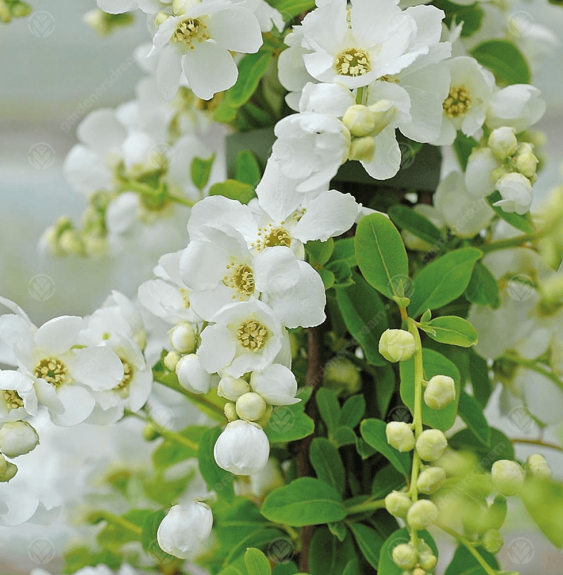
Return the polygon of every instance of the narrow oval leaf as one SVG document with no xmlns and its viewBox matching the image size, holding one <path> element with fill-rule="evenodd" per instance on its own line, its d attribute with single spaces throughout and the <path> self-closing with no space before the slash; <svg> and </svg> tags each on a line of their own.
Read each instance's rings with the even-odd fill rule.
<svg viewBox="0 0 563 575">
<path fill-rule="evenodd" d="M 232 107 L 239 107 L 249 100 L 255 91 L 261 79 L 265 74 L 273 55 L 272 51 L 263 49 L 255 53 L 246 55 L 242 58 L 238 65 L 238 78 L 236 83 L 227 93 L 227 103 Z"/>
<path fill-rule="evenodd" d="M 275 4 L 276 9 L 287 19 L 290 19 L 302 13 L 311 10 L 315 7 L 315 0 L 281 0 Z"/>
<path fill-rule="evenodd" d="M 235 179 L 241 182 L 254 186 L 258 184 L 262 176 L 262 173 L 258 162 L 255 155 L 249 150 L 243 150 L 237 155 L 236 162 L 236 174 Z"/>
<path fill-rule="evenodd" d="M 255 548 L 249 548 L 245 554 L 245 562 L 249 575 L 271 575 L 271 570 L 269 562 L 263 552 Z"/>
<path fill-rule="evenodd" d="M 471 552 L 464 546 L 460 545 L 457 549 L 451 562 L 445 572 L 445 575 L 487 575 L 488 572 L 484 569 Z M 494 556 L 486 552 L 482 547 L 478 547 L 477 550 L 489 566 L 496 571 L 499 566 Z"/>
<path fill-rule="evenodd" d="M 305 477 L 294 480 L 289 484 L 270 493 L 265 499 L 260 512 L 269 520 L 274 522 L 297 527 L 341 521 L 346 515 L 346 510 L 340 496 L 333 487 L 318 479 Z"/>
<path fill-rule="evenodd" d="M 227 181 L 217 183 L 210 187 L 209 192 L 209 196 L 217 195 L 221 195 L 230 199 L 236 200 L 243 204 L 247 204 L 252 199 L 256 196 L 254 187 L 248 184 L 231 179 L 225 180 Z"/>
<path fill-rule="evenodd" d="M 468 427 L 485 445 L 489 446 L 491 439 L 490 428 L 481 408 L 476 400 L 462 389 L 458 409 L 459 414 Z"/>
<path fill-rule="evenodd" d="M 529 66 L 525 58 L 515 44 L 507 40 L 493 39 L 481 43 L 471 50 L 471 54 L 478 62 L 492 71 L 499 83 L 507 85 L 514 84 L 526 84 L 530 83 L 531 78 Z"/>
<path fill-rule="evenodd" d="M 338 450 L 330 441 L 325 438 L 314 438 L 310 447 L 309 457 L 312 465 L 318 478 L 331 486 L 340 494 L 344 493 L 345 483 L 345 470 Z"/>
<path fill-rule="evenodd" d="M 340 410 L 340 405 L 338 401 L 336 393 L 334 390 L 323 387 L 321 387 L 318 391 L 315 397 L 319 412 L 322 419 L 330 432 L 334 430 L 339 426 Z"/>
<path fill-rule="evenodd" d="M 214 153 L 210 158 L 206 159 L 195 157 L 192 161 L 190 168 L 191 178 L 195 186 L 201 191 L 204 189 L 208 182 L 215 157 Z"/>
<path fill-rule="evenodd" d="M 264 430 L 271 444 L 276 443 L 285 443 L 301 439 L 310 435 L 314 431 L 315 427 L 314 421 L 310 417 L 304 413 L 306 402 L 311 392 L 311 388 L 302 388 L 297 395 L 302 401 L 296 404 L 289 406 L 280 406 L 275 408 Z"/>
<path fill-rule="evenodd" d="M 365 412 L 366 406 L 365 398 L 361 393 L 350 397 L 344 404 L 340 414 L 339 425 L 354 428 L 359 424 Z"/>
<path fill-rule="evenodd" d="M 378 569 L 379 555 L 385 539 L 374 529 L 360 523 L 354 523 L 349 526 L 352 532 L 360 550 L 367 561 L 374 569 Z"/>
<path fill-rule="evenodd" d="M 382 214 L 376 213 L 365 217 L 358 223 L 355 239 L 356 258 L 361 271 L 367 282 L 385 296 L 390 298 L 394 296 L 401 297 L 409 294 L 401 293 L 401 279 L 405 282 L 408 278 L 408 257 L 400 233 L 390 220 Z"/>
<path fill-rule="evenodd" d="M 437 309 L 451 302 L 463 294 L 470 281 L 474 265 L 484 254 L 476 248 L 467 247 L 452 251 L 434 261 L 422 269 L 415 279 L 409 309 L 409 316 L 416 318 L 428 309 Z"/>
<path fill-rule="evenodd" d="M 410 455 L 407 453 L 402 453 L 390 446 L 386 437 L 386 422 L 376 419 L 367 419 L 362 422 L 360 428 L 361 434 L 364 440 L 374 449 L 381 454 L 400 472 L 404 475 L 408 476 L 411 465 Z"/>
<path fill-rule="evenodd" d="M 392 221 L 400 228 L 408 231 L 427 242 L 432 246 L 440 246 L 444 241 L 444 237 L 438 228 L 428 219 L 411 208 L 398 204 L 393 206 L 389 210 L 389 215 Z"/>
<path fill-rule="evenodd" d="M 480 305 L 487 305 L 496 310 L 500 305 L 500 299 L 498 285 L 496 280 L 488 268 L 482 262 L 478 261 L 474 267 L 470 282 L 466 290 L 465 295 L 470 302 Z"/>
<path fill-rule="evenodd" d="M 458 316 L 442 316 L 430 321 L 420 327 L 434 340 L 442 343 L 464 347 L 469 347 L 477 343 L 477 332 L 470 322 Z M 430 328 L 428 331 L 425 326 Z"/>
<path fill-rule="evenodd" d="M 232 501 L 234 497 L 234 491 L 233 482 L 234 476 L 230 473 L 220 468 L 215 461 L 213 453 L 215 444 L 222 431 L 218 426 L 207 430 L 202 436 L 200 441 L 198 453 L 199 469 L 209 489 L 216 491 L 218 495 L 228 501 Z"/>
</svg>

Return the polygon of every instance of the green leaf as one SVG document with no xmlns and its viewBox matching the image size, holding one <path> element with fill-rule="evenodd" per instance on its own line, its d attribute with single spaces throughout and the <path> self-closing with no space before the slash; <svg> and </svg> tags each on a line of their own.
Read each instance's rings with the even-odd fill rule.
<svg viewBox="0 0 563 575">
<path fill-rule="evenodd" d="M 197 188 L 202 191 L 208 183 L 215 157 L 214 153 L 210 158 L 206 159 L 195 157 L 192 161 L 190 168 L 190 172 L 192 181 Z"/>
<path fill-rule="evenodd" d="M 296 404 L 289 406 L 280 406 L 275 408 L 264 430 L 269 440 L 270 444 L 279 443 L 285 443 L 298 440 L 308 436 L 314 431 L 315 427 L 314 421 L 310 417 L 304 413 L 306 402 L 310 396 L 311 388 L 301 388 L 296 396 L 303 400 Z"/>
<path fill-rule="evenodd" d="M 96 534 L 96 540 L 101 547 L 113 553 L 118 553 L 122 546 L 132 541 L 140 541 L 142 536 L 142 528 L 146 520 L 153 512 L 152 510 L 140 509 L 134 509 L 120 516 L 124 521 L 139 529 L 139 533 L 119 523 L 108 522 L 106 526 Z"/>
<path fill-rule="evenodd" d="M 445 575 L 488 575 L 484 568 L 480 564 L 470 551 L 465 546 L 460 545 L 457 549 L 451 562 L 445 572 Z M 481 547 L 478 547 L 476 549 L 486 562 L 494 570 L 498 569 L 498 563 L 494 557 L 494 556 L 488 553 Z"/>
<path fill-rule="evenodd" d="M 335 288 L 348 287 L 354 283 L 352 278 L 350 266 L 344 261 L 334 261 L 328 263 L 325 269 L 331 271 L 333 274 L 335 279 L 334 286 Z"/>
<path fill-rule="evenodd" d="M 358 560 L 357 558 L 352 560 L 347 564 L 345 569 L 342 575 L 356 575 L 360 573 L 361 573 Z"/>
<path fill-rule="evenodd" d="M 330 523 L 327 525 L 331 533 L 342 543 L 346 537 L 347 533 L 346 523 L 342 522 Z"/>
<path fill-rule="evenodd" d="M 248 575 L 243 555 L 240 555 L 234 562 L 227 566 L 218 573 L 218 575 Z"/>
<path fill-rule="evenodd" d="M 492 205 L 502 199 L 500 193 L 498 190 L 487 196 L 487 201 L 498 216 L 514 227 L 525 233 L 534 233 L 535 228 L 531 220 L 531 217 L 529 213 L 525 215 L 520 215 L 513 212 L 505 212 L 501 207 Z"/>
<path fill-rule="evenodd" d="M 254 154 L 249 150 L 243 150 L 237 155 L 236 162 L 236 174 L 235 179 L 243 183 L 245 183 L 254 187 L 258 184 L 262 176 L 260 166 Z"/>
<path fill-rule="evenodd" d="M 248 54 L 243 57 L 238 64 L 238 78 L 234 86 L 227 91 L 227 102 L 229 106 L 236 108 L 240 107 L 249 100 L 256 90 L 261 79 L 264 75 L 274 55 L 270 50 L 262 49 L 253 54 Z"/>
<path fill-rule="evenodd" d="M 215 461 L 213 452 L 215 444 L 222 430 L 219 427 L 209 429 L 202 435 L 199 446 L 198 455 L 199 469 L 209 489 L 216 491 L 218 495 L 228 501 L 232 501 L 234 497 L 234 489 L 233 485 L 235 476 L 219 467 Z"/>
<path fill-rule="evenodd" d="M 333 434 L 333 438 L 339 448 L 345 445 L 352 445 L 356 443 L 357 436 L 351 428 L 347 427 L 338 427 Z"/>
<path fill-rule="evenodd" d="M 480 457 L 480 465 L 485 469 L 490 470 L 494 462 L 500 460 L 505 459 L 514 460 L 515 456 L 513 444 L 504 434 L 495 428 L 490 427 L 491 439 L 489 447 L 483 444 L 474 434 L 470 429 L 463 429 L 448 439 L 449 446 L 455 449 L 461 449 L 473 451 Z"/>
<path fill-rule="evenodd" d="M 266 546 L 277 540 L 283 539 L 284 545 L 286 540 L 284 538 L 287 534 L 280 529 L 279 529 L 268 526 L 267 527 L 257 530 L 242 538 L 238 538 L 234 546 L 228 549 L 229 552 L 224 562 L 225 566 L 234 564 L 238 558 L 243 556 L 247 549 L 251 547 L 257 548 Z"/>
<path fill-rule="evenodd" d="M 354 238 L 343 238 L 335 241 L 333 253 L 331 257 L 331 261 L 344 261 L 352 268 L 357 266 L 357 262 L 355 252 L 355 242 Z"/>
<path fill-rule="evenodd" d="M 281 563 L 276 566 L 273 571 L 273 575 L 294 575 L 298 574 L 298 570 L 294 563 L 289 562 L 287 563 Z"/>
<path fill-rule="evenodd" d="M 249 575 L 271 575 L 271 570 L 269 561 L 262 551 L 255 548 L 248 548 L 245 554 L 245 562 Z"/>
<path fill-rule="evenodd" d="M 463 5 L 455 4 L 447 0 L 435 0 L 434 5 L 446 12 L 445 24 L 450 28 L 455 18 L 455 23 L 459 24 L 463 22 L 463 27 L 461 33 L 461 37 L 469 37 L 480 29 L 485 13 L 478 3 L 474 3 L 469 5 Z"/>
<path fill-rule="evenodd" d="M 425 241 L 432 246 L 441 246 L 444 242 L 444 237 L 438 228 L 428 219 L 414 210 L 406 206 L 400 204 L 396 204 L 389 209 L 389 216 L 394 223 L 400 228 L 408 231 Z"/>
<path fill-rule="evenodd" d="M 478 142 L 474 138 L 466 136 L 459 130 L 453 145 L 455 153 L 458 160 L 463 171 L 465 171 L 467 166 L 468 160 L 473 150 L 478 144 Z"/>
<path fill-rule="evenodd" d="M 498 285 L 496 280 L 488 268 L 482 262 L 478 261 L 475 265 L 470 282 L 466 290 L 465 295 L 470 302 L 480 305 L 486 305 L 496 309 L 500 306 L 500 301 Z"/>
<path fill-rule="evenodd" d="M 310 569 L 311 575 L 341 575 L 350 562 L 356 558 L 356 551 L 351 537 L 348 535 L 342 543 L 337 538 L 332 535 L 327 527 L 323 526 L 315 530 L 309 551 Z M 360 575 L 361 571 L 352 571 L 353 575 Z"/>
<path fill-rule="evenodd" d="M 321 268 L 323 269 L 317 270 L 322 279 L 325 290 L 328 290 L 334 286 L 336 279 L 334 273 L 326 268 Z"/>
<path fill-rule="evenodd" d="M 371 492 L 374 499 L 380 499 L 384 497 L 393 490 L 399 490 L 406 485 L 406 483 L 404 475 L 396 470 L 393 466 L 389 465 L 378 471 L 373 480 Z"/>
<path fill-rule="evenodd" d="M 498 83 L 507 85 L 514 84 L 529 84 L 531 80 L 530 70 L 527 61 L 515 44 L 507 40 L 493 39 L 481 43 L 472 49 L 470 53 L 478 62 L 492 71 L 496 78 Z"/>
<path fill-rule="evenodd" d="M 485 408 L 493 390 L 493 385 L 489 375 L 489 368 L 486 360 L 480 356 L 473 350 L 469 350 L 468 358 L 469 362 L 469 375 L 472 385 L 474 398 L 478 401 L 482 408 Z"/>
<path fill-rule="evenodd" d="M 338 450 L 330 441 L 325 438 L 315 438 L 311 443 L 309 457 L 312 465 L 318 478 L 330 485 L 341 495 L 344 491 L 345 485 L 345 470 Z"/>
<path fill-rule="evenodd" d="M 316 395 L 316 401 L 320 415 L 330 432 L 334 430 L 339 426 L 340 412 L 340 405 L 338 401 L 336 392 L 330 389 L 321 386 Z"/>
<path fill-rule="evenodd" d="M 154 451 L 152 457 L 153 463 L 156 469 L 160 469 L 169 467 L 190 458 L 197 457 L 197 451 L 187 446 L 171 440 L 165 439 Z M 190 426 L 177 433 L 198 444 L 204 432 L 208 430 L 208 427 L 202 426 Z"/>
<path fill-rule="evenodd" d="M 560 518 L 563 517 L 563 485 L 560 483 L 554 483 L 548 479 L 527 479 L 524 488 L 521 493 L 522 498 L 529 514 L 548 539 L 560 550 L 563 546 L 563 523 Z"/>
<path fill-rule="evenodd" d="M 402 297 L 406 295 L 401 287 L 408 279 L 408 260 L 405 248 L 400 233 L 390 220 L 382 214 L 374 213 L 363 218 L 358 225 L 355 238 L 355 244 L 356 258 L 360 269 L 364 277 L 370 285 L 389 298 L 393 296 Z"/>
<path fill-rule="evenodd" d="M 503 525 L 506 518 L 508 509 L 506 497 L 500 494 L 498 494 L 487 510 L 483 518 L 480 522 L 480 526 L 479 531 L 481 534 L 490 529 L 495 529 L 499 530 Z"/>
<path fill-rule="evenodd" d="M 435 260 L 425 267 L 421 271 L 415 279 L 411 301 L 409 308 L 409 315 L 415 319 L 427 309 L 437 309 L 451 302 L 463 294 L 470 280 L 475 262 L 483 256 L 482 252 L 475 248 L 469 247 L 452 251 Z"/>
<path fill-rule="evenodd" d="M 400 452 L 391 447 L 387 441 L 386 434 L 386 425 L 384 421 L 376 419 L 366 419 L 361 424 L 360 429 L 363 439 L 378 452 L 382 454 L 397 470 L 406 476 L 410 473 L 411 462 L 409 454 Z"/>
<path fill-rule="evenodd" d="M 457 316 L 442 316 L 421 325 L 421 328 L 434 340 L 442 343 L 464 347 L 469 347 L 477 343 L 477 332 L 473 326 L 466 320 Z"/>
<path fill-rule="evenodd" d="M 293 481 L 288 485 L 277 489 L 269 494 L 263 502 L 261 510 L 262 515 L 271 521 L 295 527 L 299 527 L 307 525 L 317 525 L 330 522 L 336 522 L 342 520 L 346 515 L 346 510 L 339 495 L 334 488 L 323 481 L 308 477 L 303 477 Z"/>
<path fill-rule="evenodd" d="M 275 8 L 287 19 L 292 18 L 304 12 L 312 10 L 315 6 L 315 0 L 281 0 L 275 3 Z"/>
<path fill-rule="evenodd" d="M 349 526 L 352 532 L 360 550 L 367 561 L 374 569 L 377 569 L 379 560 L 379 554 L 384 543 L 384 538 L 374 529 L 360 523 L 354 523 Z"/>
<path fill-rule="evenodd" d="M 459 402 L 458 411 L 460 416 L 469 428 L 485 445 L 489 446 L 491 439 L 490 428 L 481 408 L 476 400 L 471 396 L 462 390 Z"/>
<path fill-rule="evenodd" d="M 461 386 L 459 371 L 455 364 L 439 353 L 431 349 L 423 348 L 423 362 L 425 378 L 427 381 L 435 375 L 447 375 L 455 381 L 456 398 L 451 404 L 439 410 L 432 409 L 422 402 L 422 419 L 423 423 L 444 432 L 452 426 L 456 418 Z M 401 380 L 400 394 L 405 405 L 414 413 L 414 357 L 409 360 L 401 362 L 400 366 Z"/>
<path fill-rule="evenodd" d="M 384 543 L 380 551 L 377 575 L 403 575 L 403 569 L 397 566 L 393 561 L 392 556 L 392 552 L 395 547 L 400 544 L 407 543 L 410 541 L 410 535 L 406 527 L 396 531 L 390 535 Z M 438 550 L 433 538 L 426 530 L 418 531 L 418 535 L 429 545 L 436 557 L 438 557 Z"/>
<path fill-rule="evenodd" d="M 385 418 L 393 395 L 396 387 L 395 373 L 392 367 L 388 364 L 384 366 L 376 368 L 375 382 L 376 390 L 376 404 L 381 418 Z"/>
<path fill-rule="evenodd" d="M 246 204 L 256 196 L 254 187 L 248 184 L 236 180 L 228 179 L 228 180 L 214 184 L 209 190 L 209 196 L 220 195 L 241 202 L 242 204 Z"/>
<path fill-rule="evenodd" d="M 335 243 L 333 239 L 329 238 L 330 239 L 322 243 L 320 240 L 308 242 L 306 247 L 306 251 L 310 265 L 318 270 L 326 264 L 329 260 L 334 251 Z"/>
<path fill-rule="evenodd" d="M 386 365 L 387 363 L 378 351 L 380 335 L 388 328 L 387 309 L 378 295 L 358 273 L 352 271 L 352 279 L 354 284 L 337 290 L 337 302 L 347 328 L 350 333 L 361 346 L 369 363 L 373 365 Z"/>
<path fill-rule="evenodd" d="M 359 394 L 350 397 L 344 404 L 341 411 L 339 421 L 339 425 L 354 428 L 359 424 L 365 412 L 366 404 L 364 396 Z"/>
</svg>

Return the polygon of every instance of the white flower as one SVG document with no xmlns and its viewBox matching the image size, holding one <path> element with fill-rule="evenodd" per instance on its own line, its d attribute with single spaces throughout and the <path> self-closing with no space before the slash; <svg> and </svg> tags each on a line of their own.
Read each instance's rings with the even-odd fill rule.
<svg viewBox="0 0 563 575">
<path fill-rule="evenodd" d="M 153 39 L 153 54 L 160 54 L 157 70 L 157 81 L 159 88 L 166 99 L 171 100 L 176 93 L 180 84 L 180 79 L 183 72 L 192 91 L 200 98 L 210 100 L 216 92 L 225 90 L 234 85 L 238 76 L 238 71 L 230 51 L 249 53 L 257 52 L 262 43 L 260 25 L 255 15 L 248 9 L 239 5 L 235 5 L 225 0 L 217 0 L 207 2 L 193 3 L 185 2 L 180 15 L 170 17 L 160 25 Z"/>
<path fill-rule="evenodd" d="M 528 212 L 532 202 L 532 186 L 529 179 L 519 173 L 510 173 L 503 176 L 496 184 L 496 188 L 500 193 L 502 198 L 493 205 L 500 206 L 506 212 L 515 212 L 522 215 Z"/>
<path fill-rule="evenodd" d="M 291 405 L 297 403 L 302 400 L 295 397 L 298 389 L 295 376 L 291 370 L 284 366 L 279 364 L 274 364 L 260 371 L 255 371 L 251 374 L 250 381 L 250 385 L 253 391 L 259 394 L 265 399 L 268 404 L 275 405 Z"/>
<path fill-rule="evenodd" d="M 220 467 L 236 475 L 249 475 L 257 472 L 264 468 L 268 460 L 270 448 L 268 439 L 261 426 L 256 423 L 238 420 L 228 424 L 217 440 L 214 449 L 215 460 Z"/>
<path fill-rule="evenodd" d="M 495 186 L 497 170 L 501 165 L 500 161 L 496 158 L 492 151 L 489 147 L 475 147 L 469 157 L 465 173 L 465 184 L 468 192 L 472 195 L 478 197 L 482 197 L 490 195 L 494 191 Z"/>
<path fill-rule="evenodd" d="M 531 85 L 523 84 L 514 84 L 506 87 L 495 92 L 489 104 L 487 111 L 487 126 L 493 129 L 504 126 L 513 127 L 516 133 L 521 132 L 537 122 L 544 114 L 546 107 L 545 101 L 540 97 L 541 91 Z"/>
<path fill-rule="evenodd" d="M 13 421 L 21 420 L 29 415 L 36 415 L 38 406 L 32 379 L 16 371 L 8 370 L 0 370 L 0 422 Z"/>
<path fill-rule="evenodd" d="M 182 357 L 178 362 L 175 368 L 179 383 L 191 392 L 198 394 L 204 394 L 209 391 L 211 384 L 211 377 L 209 373 L 202 368 L 198 355 L 194 354 L 190 354 Z"/>
<path fill-rule="evenodd" d="M 6 422 L 0 429 L 0 452 L 10 458 L 14 458 L 28 453 L 34 449 L 39 443 L 39 437 L 35 429 L 29 423 L 22 421 Z"/>
<path fill-rule="evenodd" d="M 202 544 L 211 534 L 213 523 L 213 516 L 209 507 L 203 502 L 194 501 L 193 503 L 174 505 L 160 524 L 157 533 L 157 541 L 162 550 L 176 557 L 183 559 L 191 557 L 197 553 Z"/>
<path fill-rule="evenodd" d="M 273 363 L 283 346 L 283 340 L 289 338 L 269 306 L 257 300 L 251 301 L 236 303 L 223 307 L 214 318 L 215 324 L 205 328 L 201 335 L 201 344 L 198 350 L 198 356 L 202 366 L 208 373 L 217 373 L 238 377 L 248 372 L 263 369 Z"/>
</svg>

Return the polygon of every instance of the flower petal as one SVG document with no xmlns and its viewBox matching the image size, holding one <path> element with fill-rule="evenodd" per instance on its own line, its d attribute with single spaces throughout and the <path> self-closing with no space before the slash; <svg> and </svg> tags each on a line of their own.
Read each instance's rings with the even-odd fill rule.
<svg viewBox="0 0 563 575">
<path fill-rule="evenodd" d="M 243 53 L 254 53 L 258 51 L 263 42 L 260 25 L 254 14 L 246 8 L 238 6 L 233 6 L 217 12 L 209 17 L 207 24 L 211 36 L 218 44 L 232 51 Z"/>
<path fill-rule="evenodd" d="M 222 325 L 214 325 L 206 328 L 201 335 L 201 344 L 198 350 L 198 356 L 201 366 L 209 373 L 215 373 L 231 364 L 236 352 L 236 342 L 235 338 L 229 329 Z"/>
<path fill-rule="evenodd" d="M 115 352 L 108 346 L 92 346 L 77 351 L 72 368 L 73 375 L 76 380 L 96 391 L 103 391 L 113 389 L 120 383 L 123 378 L 124 371 L 122 362 Z"/>
<path fill-rule="evenodd" d="M 180 78 L 182 70 L 181 65 L 181 57 L 176 48 L 172 46 L 167 46 L 161 54 L 157 67 L 157 85 L 163 97 L 167 102 L 171 101 L 176 94 L 180 84 Z"/>
<path fill-rule="evenodd" d="M 64 407 L 64 412 L 60 414 L 50 413 L 51 419 L 55 425 L 66 427 L 77 425 L 85 421 L 92 412 L 95 406 L 95 401 L 91 394 L 85 389 L 76 385 L 64 385 L 59 389 L 57 394 Z"/>
<path fill-rule="evenodd" d="M 126 130 L 118 121 L 113 110 L 104 108 L 96 110 L 88 115 L 80 124 L 77 129 L 77 135 L 80 141 L 97 154 L 103 158 L 109 152 L 113 150 L 119 149 L 126 136 Z"/>
<path fill-rule="evenodd" d="M 34 339 L 36 345 L 54 355 L 58 355 L 67 351 L 77 342 L 79 333 L 83 326 L 83 318 L 76 316 L 62 316 L 50 320 L 41 326 L 35 334 Z"/>
<path fill-rule="evenodd" d="M 299 263 L 294 254 L 288 247 L 276 246 L 267 248 L 258 255 L 253 262 L 255 285 L 260 292 L 275 293 L 286 290 L 294 286 L 299 279 L 300 273 Z"/>
</svg>

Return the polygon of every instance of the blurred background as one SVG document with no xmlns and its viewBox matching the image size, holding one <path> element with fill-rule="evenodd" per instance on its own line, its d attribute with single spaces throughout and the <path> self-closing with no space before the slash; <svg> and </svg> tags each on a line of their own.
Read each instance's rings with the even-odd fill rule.
<svg viewBox="0 0 563 575">
<path fill-rule="evenodd" d="M 149 277 L 154 261 L 130 252 L 116 259 L 84 260 L 73 258 L 56 260 L 38 251 L 38 242 L 45 228 L 65 213 L 77 219 L 85 206 L 83 197 L 72 191 L 62 176 L 62 161 L 76 141 L 75 126 L 89 111 L 101 107 L 112 107 L 133 98 L 135 84 L 144 75 L 130 58 L 135 47 L 149 39 L 145 15 L 138 14 L 134 25 L 121 29 L 108 38 L 100 38 L 81 19 L 86 12 L 96 6 L 95 0 L 31 0 L 36 15 L 0 27 L 0 294 L 19 303 L 37 325 L 57 315 L 86 315 L 100 305 L 112 288 L 134 297 L 138 283 Z M 547 134 L 546 154 L 550 158 L 534 189 L 536 206 L 542 201 L 550 187 L 562 181 L 561 166 L 563 146 L 563 85 L 562 46 L 553 47 L 554 39 L 563 38 L 563 9 L 541 1 L 511 3 L 511 10 L 521 24 L 520 46 L 533 61 L 533 84 L 542 90 L 548 106 L 546 115 L 536 127 Z M 80 494 L 79 486 L 102 459 L 107 465 L 117 458 L 132 457 L 128 437 L 139 432 L 119 425 L 116 432 L 84 425 L 75 431 L 60 430 L 25 460 L 29 484 L 40 482 L 40 491 L 57 503 L 57 493 Z M 0 574 L 15 575 L 40 567 L 58 574 L 61 564 L 57 559 L 73 532 L 61 515 L 52 526 L 25 525 L 17 528 L 0 527 Z M 506 545 L 500 556 L 506 569 L 528 574 L 561 575 L 563 554 L 552 547 L 532 526 L 524 510 L 513 504 L 505 532 Z M 513 436 L 538 436 L 533 425 L 524 430 L 500 415 L 495 400 L 488 410 L 491 423 Z M 545 453 L 559 480 L 563 478 L 563 452 L 551 451 Z M 547 43 L 535 24 L 546 26 L 553 32 Z M 519 447 L 517 452 L 523 459 L 536 448 Z M 546 439 L 560 440 L 560 429 L 546 433 Z M 139 460 L 147 459 L 147 453 L 137 454 Z M 115 442 L 116 434 L 124 441 Z"/>
</svg>

